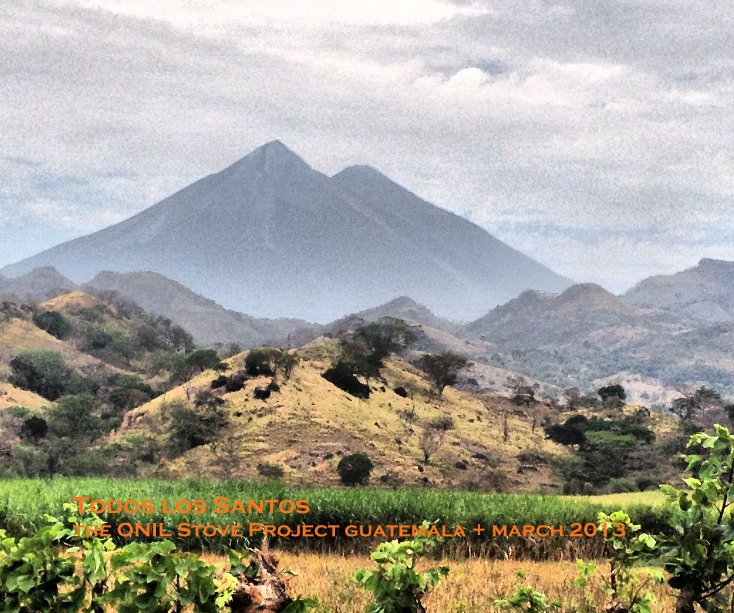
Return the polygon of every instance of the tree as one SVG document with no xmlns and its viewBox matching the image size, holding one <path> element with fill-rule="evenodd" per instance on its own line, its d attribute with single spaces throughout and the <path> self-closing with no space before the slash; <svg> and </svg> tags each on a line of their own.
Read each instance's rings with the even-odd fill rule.
<svg viewBox="0 0 734 613">
<path fill-rule="evenodd" d="M 162 406 L 162 414 L 170 421 L 170 436 L 169 443 L 172 451 L 176 456 L 196 447 L 215 442 L 228 422 L 224 407 L 218 403 L 205 401 L 198 406 L 192 406 L 185 402 L 175 401 Z"/>
<path fill-rule="evenodd" d="M 402 352 L 414 342 L 414 334 L 410 327 L 402 320 L 394 318 L 383 318 L 383 319 L 365 324 L 355 331 L 351 340 L 342 341 L 340 356 L 337 361 L 342 364 L 341 368 L 348 370 L 355 376 L 364 376 L 368 383 L 370 378 L 378 378 L 384 365 L 384 361 L 390 354 Z"/>
<path fill-rule="evenodd" d="M 577 387 L 572 387 L 563 391 L 563 397 L 569 410 L 574 410 L 576 407 L 582 395 L 580 389 Z"/>
<path fill-rule="evenodd" d="M 40 350 L 27 350 L 20 353 L 12 359 L 10 363 L 11 373 L 10 382 L 16 386 L 36 393 L 51 401 L 57 400 L 62 394 L 82 392 L 85 386 L 82 379 L 65 363 L 61 354 L 57 352 Z"/>
<path fill-rule="evenodd" d="M 611 408 L 618 408 L 624 405 L 624 401 L 626 398 L 626 392 L 621 384 L 615 384 L 602 387 L 597 392 L 601 399 L 604 407 Z"/>
<path fill-rule="evenodd" d="M 300 360 L 298 356 L 283 349 L 276 362 L 277 370 L 281 372 L 284 382 L 289 380 L 293 370 Z"/>
<path fill-rule="evenodd" d="M 432 456 L 441 448 L 444 438 L 444 433 L 431 428 L 424 428 L 419 442 L 420 448 L 423 454 L 423 464 L 428 465 Z"/>
<path fill-rule="evenodd" d="M 469 366 L 469 362 L 465 357 L 450 351 L 447 351 L 440 354 L 425 354 L 416 362 L 416 366 L 425 372 L 431 381 L 435 388 L 438 398 L 441 398 L 445 387 L 453 385 L 457 382 L 459 373 L 465 368 Z"/>
<path fill-rule="evenodd" d="M 722 591 L 734 582 L 734 530 L 729 512 L 734 502 L 734 438 L 727 427 L 717 424 L 714 428 L 714 434 L 696 433 L 689 439 L 688 447 L 702 450 L 687 456 L 687 471 L 693 473 L 693 478 L 684 479 L 688 489 L 678 489 L 668 485 L 661 486 L 671 505 L 667 515 L 670 529 L 658 537 L 664 568 L 670 574 L 669 585 L 680 591 L 676 602 L 676 613 L 694 613 L 696 603 L 707 611 L 723 611 L 726 604 Z"/>
<path fill-rule="evenodd" d="M 59 400 L 54 408 L 50 409 L 47 415 L 48 432 L 55 437 L 68 439 L 92 441 L 102 434 L 104 429 L 101 419 L 93 413 L 98 403 L 91 393 L 86 392 L 81 394 L 64 396 Z"/>
<path fill-rule="evenodd" d="M 199 369 L 200 372 L 210 369 L 219 370 L 223 370 L 227 367 L 221 362 L 217 353 L 214 349 L 199 349 L 189 353 L 186 357 L 186 364 L 192 369 Z"/>
<path fill-rule="evenodd" d="M 70 334 L 72 327 L 68 320 L 60 312 L 49 310 L 43 310 L 34 312 L 32 319 L 35 325 L 58 339 L 65 339 Z"/>
<path fill-rule="evenodd" d="M 282 354 L 282 350 L 272 347 L 263 346 L 250 350 L 245 358 L 244 366 L 247 373 L 251 376 L 273 376 L 276 372 L 278 362 Z"/>
<path fill-rule="evenodd" d="M 384 360 L 391 354 L 403 351 L 411 345 L 415 339 L 414 333 L 405 321 L 395 318 L 386 317 L 378 321 L 371 322 L 357 329 L 353 339 L 355 343 L 363 344 L 368 350 L 371 362 L 381 367 Z"/>
<path fill-rule="evenodd" d="M 722 406 L 722 400 L 720 395 L 714 390 L 705 387 L 701 387 L 692 393 L 686 393 L 681 397 L 674 400 L 671 407 L 671 411 L 680 418 L 682 427 L 685 432 L 692 432 L 697 428 L 696 423 L 708 409 Z"/>
<path fill-rule="evenodd" d="M 355 453 L 343 457 L 336 467 L 342 483 L 349 486 L 364 485 L 368 482 L 374 466 L 369 457 L 363 453 Z"/>
</svg>

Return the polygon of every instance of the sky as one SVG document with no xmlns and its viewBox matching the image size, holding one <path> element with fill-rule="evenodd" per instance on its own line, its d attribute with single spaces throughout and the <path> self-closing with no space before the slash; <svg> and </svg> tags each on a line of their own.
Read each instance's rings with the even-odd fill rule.
<svg viewBox="0 0 734 613">
<path fill-rule="evenodd" d="M 352 164 L 370 164 L 426 199 L 470 219 L 504 241 L 564 275 L 621 292 L 650 274 L 671 273 L 694 265 L 702 256 L 734 260 L 734 10 L 728 1 L 638 0 L 551 1 L 533 0 L 374 0 L 358 3 L 330 0 L 13 0 L 0 3 L 0 267 L 50 246 L 125 219 L 207 174 L 218 171 L 267 141 L 280 139 L 318 170 L 331 175 Z"/>
</svg>

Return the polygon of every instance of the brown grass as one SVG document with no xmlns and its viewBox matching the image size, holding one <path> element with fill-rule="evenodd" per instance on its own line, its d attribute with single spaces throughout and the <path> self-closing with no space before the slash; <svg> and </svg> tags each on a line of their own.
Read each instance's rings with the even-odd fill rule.
<svg viewBox="0 0 734 613">
<path fill-rule="evenodd" d="M 422 563 L 423 568 L 440 563 L 450 567 L 449 575 L 442 580 L 437 589 L 424 600 L 429 613 L 487 613 L 500 610 L 494 605 L 495 600 L 512 593 L 521 585 L 529 585 L 547 594 L 550 600 L 570 598 L 579 593 L 572 581 L 579 575 L 576 564 L 569 562 L 527 562 L 469 559 Z M 336 613 L 361 612 L 370 601 L 369 595 L 351 580 L 355 570 L 374 566 L 367 556 L 339 556 L 312 554 L 293 554 L 284 552 L 279 555 L 282 569 L 291 569 L 299 574 L 290 579 L 291 594 L 318 599 L 320 606 L 317 611 Z M 664 613 L 674 610 L 674 592 L 666 585 L 650 584 L 657 601 L 652 610 L 657 613 Z M 597 589 L 590 592 L 602 603 L 605 596 Z M 222 560 L 213 556 L 206 556 L 210 562 Z M 599 574 L 608 568 L 600 563 Z M 521 580 L 517 576 L 520 571 L 525 577 Z M 601 581 L 596 581 L 597 588 L 601 586 Z"/>
<path fill-rule="evenodd" d="M 377 465 L 371 479 L 375 482 L 388 473 L 401 479 L 407 485 L 424 485 L 465 489 L 495 483 L 513 491 L 558 491 L 559 486 L 548 465 L 540 465 L 521 474 L 518 452 L 531 448 L 552 455 L 565 455 L 569 450 L 546 439 L 541 428 L 532 429 L 532 417 L 521 413 L 507 398 L 496 396 L 478 396 L 447 388 L 441 400 L 434 398 L 427 381 L 410 365 L 399 359 L 390 359 L 383 370 L 384 382 L 371 381 L 373 392 L 368 401 L 352 397 L 320 377 L 331 363 L 337 347 L 326 345 L 312 346 L 296 351 L 301 359 L 290 380 L 266 401 L 254 400 L 252 391 L 269 383 L 266 377 L 248 380 L 243 391 L 225 394 L 230 425 L 227 432 L 237 450 L 233 457 L 219 458 L 207 445 L 194 449 L 166 466 L 171 477 L 198 476 L 217 479 L 221 464 L 236 466 L 233 477 L 249 480 L 258 478 L 257 463 L 264 462 L 280 465 L 285 471 L 285 482 L 296 484 L 337 485 L 336 466 L 342 454 L 360 451 L 368 454 Z M 208 388 L 215 374 L 210 371 L 132 411 L 118 436 L 137 430 L 148 430 L 151 420 L 158 422 L 162 403 L 194 397 L 197 391 Z M 445 433 L 443 444 L 428 466 L 423 468 L 420 435 L 426 425 L 445 415 L 453 417 L 454 428 Z M 398 385 L 414 390 L 414 399 L 400 397 L 393 390 Z M 411 425 L 401 418 L 401 412 L 414 409 L 417 417 Z M 243 354 L 228 360 L 232 371 L 242 368 Z M 502 416 L 506 411 L 509 423 L 509 441 L 503 438 Z M 476 459 L 484 455 L 491 460 Z"/>
</svg>

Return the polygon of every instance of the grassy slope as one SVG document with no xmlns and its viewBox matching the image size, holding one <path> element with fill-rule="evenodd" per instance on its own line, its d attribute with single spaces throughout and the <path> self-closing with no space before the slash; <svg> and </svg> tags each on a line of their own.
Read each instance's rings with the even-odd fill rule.
<svg viewBox="0 0 734 613">
<path fill-rule="evenodd" d="M 33 410 L 38 410 L 50 404 L 48 400 L 32 392 L 15 387 L 9 383 L 0 381 L 0 409 L 4 409 L 13 406 L 21 406 Z"/>
<path fill-rule="evenodd" d="M 169 474 L 176 477 L 193 476 L 222 477 L 222 462 L 237 466 L 231 476 L 250 479 L 257 477 L 257 463 L 270 462 L 284 467 L 287 480 L 294 483 L 337 484 L 336 466 L 341 455 L 359 451 L 367 453 L 376 465 L 373 480 L 387 473 L 398 476 L 408 485 L 422 484 L 425 477 L 435 486 L 459 486 L 475 483 L 485 487 L 491 479 L 517 491 L 553 490 L 555 484 L 547 466 L 519 475 L 517 454 L 524 449 L 536 448 L 552 455 L 569 453 L 566 449 L 545 439 L 541 428 L 531 431 L 532 417 L 517 415 L 518 409 L 503 397 L 479 397 L 447 388 L 442 401 L 432 399 L 428 383 L 412 366 L 398 359 L 391 359 L 382 373 L 386 383 L 372 383 L 373 393 L 367 401 L 351 397 L 319 376 L 330 365 L 335 349 L 334 344 L 318 343 L 297 352 L 301 359 L 290 380 L 266 401 L 253 399 L 253 389 L 267 385 L 268 378 L 249 380 L 244 390 L 224 395 L 231 424 L 225 435 L 231 439 L 230 451 L 213 453 L 210 445 L 196 448 L 168 464 Z M 215 373 L 207 372 L 132 412 L 118 435 L 145 431 L 158 420 L 161 403 L 177 399 L 193 398 L 198 390 L 208 388 Z M 451 415 L 456 427 L 446 433 L 443 445 L 422 472 L 419 468 L 422 458 L 419 440 L 425 424 L 443 415 Z M 417 419 L 414 425 L 406 426 L 398 412 L 412 408 L 414 402 Z M 393 388 L 400 385 L 416 390 L 413 400 L 395 395 Z M 507 411 L 510 434 L 507 444 L 503 440 L 502 413 Z M 243 354 L 229 360 L 230 370 L 242 368 Z M 491 461 L 473 458 L 473 454 L 485 454 Z M 467 462 L 466 470 L 455 468 L 459 461 Z"/>
<path fill-rule="evenodd" d="M 13 357 L 23 350 L 43 350 L 60 352 L 67 363 L 75 367 L 81 367 L 99 365 L 101 361 L 76 349 L 72 342 L 60 340 L 37 327 L 27 314 L 24 318 L 13 317 L 6 321 L 0 321 L 0 364 L 8 364 Z M 81 292 L 72 292 L 42 303 L 40 307 L 61 312 L 65 314 L 74 308 L 83 308 L 93 306 L 92 301 L 99 302 L 94 298 Z"/>
</svg>

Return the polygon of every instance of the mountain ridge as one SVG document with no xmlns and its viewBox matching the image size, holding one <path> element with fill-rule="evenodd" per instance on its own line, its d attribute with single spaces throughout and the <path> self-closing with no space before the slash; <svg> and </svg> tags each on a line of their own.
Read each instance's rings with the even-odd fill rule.
<svg viewBox="0 0 734 613">
<path fill-rule="evenodd" d="M 566 288 L 571 282 L 506 245 L 471 222 L 431 204 L 372 169 L 353 167 L 329 177 L 315 170 L 279 141 L 271 141 L 220 171 L 199 180 L 124 221 L 84 237 L 80 237 L 3 268 L 0 274 L 17 276 L 41 265 L 52 265 L 78 284 L 104 269 L 119 272 L 150 270 L 172 279 L 228 308 L 255 316 L 292 317 L 323 323 L 406 293 L 441 316 L 466 320 L 530 287 L 554 291 Z"/>
</svg>

